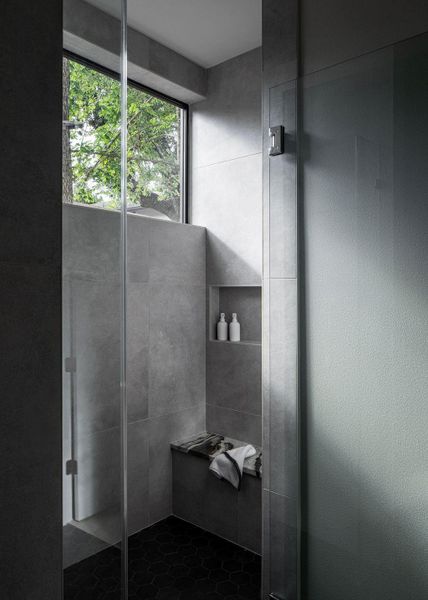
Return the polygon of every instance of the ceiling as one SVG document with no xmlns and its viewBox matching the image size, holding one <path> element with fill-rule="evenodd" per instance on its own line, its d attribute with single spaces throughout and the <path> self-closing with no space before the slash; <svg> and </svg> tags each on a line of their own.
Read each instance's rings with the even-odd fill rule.
<svg viewBox="0 0 428 600">
<path fill-rule="evenodd" d="M 210 67 L 261 45 L 261 8 L 262 0 L 128 0 L 128 22 L 131 27 L 145 34 L 204 67 Z M 90 3 L 116 16 L 120 15 L 120 0 L 86 0 Z"/>
</svg>

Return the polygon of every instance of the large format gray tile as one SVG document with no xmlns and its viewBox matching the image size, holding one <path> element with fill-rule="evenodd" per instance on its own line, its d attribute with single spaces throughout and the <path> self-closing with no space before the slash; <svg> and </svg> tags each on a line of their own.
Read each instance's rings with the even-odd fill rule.
<svg viewBox="0 0 428 600">
<path fill-rule="evenodd" d="M 270 89 L 269 95 L 269 127 L 283 124 L 285 129 L 284 154 L 270 157 L 268 162 L 269 178 L 269 238 L 268 242 L 270 247 L 269 277 L 296 277 L 297 273 L 297 200 L 296 121 L 296 85 L 294 81 Z"/>
<path fill-rule="evenodd" d="M 238 535 L 237 540 L 238 544 L 247 548 L 261 555 L 262 535 L 262 483 L 261 479 L 249 476 L 244 476 L 242 482 L 241 488 L 238 493 L 238 508 L 237 512 L 238 528 Z"/>
<path fill-rule="evenodd" d="M 261 415 L 261 345 L 222 343 L 210 340 L 207 345 L 207 400 L 209 404 L 255 414 Z"/>
<path fill-rule="evenodd" d="M 127 316 L 127 385 L 128 421 L 130 422 L 146 418 L 148 414 L 149 340 L 149 284 L 129 282 L 127 288 L 128 311 Z"/>
<path fill-rule="evenodd" d="M 80 521 L 101 513 L 110 511 L 120 504 L 121 492 L 121 479 L 120 472 L 121 468 L 120 427 L 115 428 L 85 436 L 80 436 L 76 441 L 76 454 L 78 466 L 78 473 L 76 479 L 76 519 Z M 149 425 L 147 419 L 128 424 L 128 506 L 129 532 L 135 532 L 148 525 L 149 505 L 148 489 L 149 481 Z"/>
<path fill-rule="evenodd" d="M 209 470 L 209 462 L 204 459 L 175 451 L 172 451 L 173 465 L 173 514 L 185 520 L 195 524 L 210 532 L 235 542 L 238 542 L 238 500 L 239 492 L 229 484 L 216 478 Z"/>
<path fill-rule="evenodd" d="M 149 473 L 149 512 L 150 522 L 153 523 L 172 514 L 172 463 L 170 443 L 199 433 L 205 430 L 205 403 L 201 402 L 191 408 L 161 417 L 149 419 L 149 462 L 150 466 Z"/>
<path fill-rule="evenodd" d="M 206 233 L 204 228 L 174 223 L 152 220 L 149 230 L 150 258 L 150 282 L 169 282 L 184 285 L 205 285 L 205 263 Z"/>
<path fill-rule="evenodd" d="M 63 207 L 63 253 L 64 259 L 63 270 L 65 277 L 76 276 L 87 279 L 120 281 L 120 237 L 121 219 L 119 211 L 105 210 L 83 205 L 65 205 Z M 147 282 L 149 277 L 149 235 L 151 220 L 135 215 L 128 215 L 127 250 L 127 266 L 128 282 Z"/>
<path fill-rule="evenodd" d="M 298 446 L 297 368 L 297 281 L 292 279 L 277 279 L 270 281 L 270 322 L 269 371 L 269 405 L 264 413 L 265 423 L 265 438 L 264 443 L 268 448 L 269 459 L 264 474 L 264 485 L 275 492 L 296 498 L 298 482 L 297 478 L 298 466 L 297 460 Z"/>
<path fill-rule="evenodd" d="M 149 279 L 149 235 L 152 225 L 152 220 L 138 215 L 129 214 L 127 222 L 127 272 L 128 282 L 147 282 Z"/>
<path fill-rule="evenodd" d="M 79 435 L 75 444 L 75 450 L 78 467 L 78 473 L 75 479 L 76 483 L 75 492 L 75 518 L 79 521 L 106 510 L 120 504 L 121 492 L 120 463 L 120 428 L 118 426 L 104 431 L 100 431 L 87 435 Z"/>
<path fill-rule="evenodd" d="M 193 164 L 198 167 L 261 152 L 261 49 L 257 48 L 214 67 L 208 71 L 208 92 L 206 100 L 192 106 L 193 152 Z"/>
<path fill-rule="evenodd" d="M 155 417 L 205 402 L 205 298 L 206 291 L 204 287 L 157 284 L 150 284 L 150 335 L 149 410 L 149 417 Z"/>
<path fill-rule="evenodd" d="M 128 534 L 130 535 L 140 530 L 149 525 L 149 471 L 150 467 L 149 456 L 149 434 L 150 430 L 148 420 L 144 420 L 128 424 L 128 481 L 127 485 L 128 497 Z"/>
<path fill-rule="evenodd" d="M 376 2 L 355 4 L 352 0 L 333 0 L 323 7 L 314 0 L 305 0 L 302 4 L 302 44 L 304 73 L 309 73 L 368 53 L 404 39 L 424 33 L 428 30 L 428 10 L 425 0 L 413 0 L 410 4 L 405 0 L 397 0 L 392 4 L 384 0 L 380 0 Z"/>
<path fill-rule="evenodd" d="M 263 536 L 263 569 L 264 593 L 266 598 L 272 592 L 279 597 L 293 600 L 297 600 L 297 559 L 298 553 L 297 512 L 297 501 L 268 491 L 264 489 L 263 506 L 263 519 L 264 523 Z"/>
<path fill-rule="evenodd" d="M 296 78 L 298 71 L 298 20 L 299 8 L 297 0 L 285 2 L 278 2 L 274 0 L 262 0 L 262 26 L 263 48 L 263 85 L 268 88 Z"/>
<path fill-rule="evenodd" d="M 260 284 L 262 255 L 262 215 L 261 180 L 262 170 L 261 153 L 214 165 L 199 168 L 194 171 L 192 211 L 192 222 L 197 225 L 204 225 L 207 229 L 207 283 L 218 284 Z"/>
<path fill-rule="evenodd" d="M 77 276 L 82 278 L 98 280 L 111 280 L 119 284 L 120 248 L 120 212 L 94 208 L 90 206 L 80 205 L 64 205 L 63 207 L 63 273 L 64 277 Z"/>
<path fill-rule="evenodd" d="M 63 267 L 65 276 L 78 276 L 85 279 L 112 280 L 119 282 L 120 278 L 120 228 L 121 219 L 119 211 L 105 210 L 83 205 L 65 205 L 63 207 L 63 249 L 64 263 Z M 135 215 L 128 215 L 127 250 L 127 266 L 128 282 L 147 282 L 149 277 L 149 232 L 151 228 L 151 220 Z"/>
<path fill-rule="evenodd" d="M 237 411 L 222 407 L 207 404 L 207 431 L 220 434 L 235 439 L 256 445 L 261 447 L 262 433 L 261 416 Z"/>
<path fill-rule="evenodd" d="M 119 425 L 120 387 L 120 310 L 119 285 L 114 282 L 80 281 L 75 280 L 72 282 L 73 346 L 76 363 L 74 398 L 77 429 L 80 435 L 86 435 L 92 432 L 108 429 Z"/>
</svg>

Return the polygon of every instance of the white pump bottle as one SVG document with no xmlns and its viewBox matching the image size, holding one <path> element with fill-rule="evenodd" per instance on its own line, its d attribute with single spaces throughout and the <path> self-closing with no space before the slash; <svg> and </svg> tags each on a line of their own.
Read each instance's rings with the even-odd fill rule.
<svg viewBox="0 0 428 600">
<path fill-rule="evenodd" d="M 219 322 L 217 324 L 217 339 L 221 341 L 227 341 L 228 328 L 228 324 L 225 320 L 225 313 L 221 313 Z"/>
<path fill-rule="evenodd" d="M 237 313 L 232 313 L 232 320 L 229 325 L 229 338 L 231 342 L 239 342 L 240 340 L 240 324 L 237 319 Z"/>
</svg>

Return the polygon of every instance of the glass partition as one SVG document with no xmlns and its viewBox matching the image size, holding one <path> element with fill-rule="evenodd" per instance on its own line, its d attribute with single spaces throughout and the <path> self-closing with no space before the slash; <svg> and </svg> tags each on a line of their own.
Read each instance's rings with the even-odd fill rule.
<svg viewBox="0 0 428 600">
<path fill-rule="evenodd" d="M 428 330 L 426 316 L 428 290 L 426 263 L 428 253 L 427 214 L 428 60 L 428 35 L 423 35 L 303 78 L 302 200 L 303 204 L 305 301 L 302 314 L 306 329 L 302 355 L 306 388 L 302 396 L 302 530 L 302 598 L 309 600 L 423 600 L 427 596 L 426 537 L 427 426 L 426 377 Z"/>
<path fill-rule="evenodd" d="M 126 221 L 123 217 L 126 193 L 123 155 L 126 151 L 126 88 L 124 95 L 121 79 L 126 37 L 122 26 L 125 0 L 95 0 L 87 3 L 76 0 L 64 0 L 63 119 L 63 410 L 64 419 L 63 440 L 63 512 L 64 600 L 84 597 L 122 599 L 126 598 L 126 579 L 122 572 L 127 559 L 124 538 L 126 474 L 123 468 L 127 429 L 122 426 L 126 415 L 126 402 L 124 300 L 126 296 L 125 258 Z"/>
</svg>

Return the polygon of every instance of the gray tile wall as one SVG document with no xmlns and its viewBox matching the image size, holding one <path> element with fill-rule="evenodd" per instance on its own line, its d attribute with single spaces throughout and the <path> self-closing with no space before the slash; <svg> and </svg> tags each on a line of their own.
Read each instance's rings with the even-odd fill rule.
<svg viewBox="0 0 428 600">
<path fill-rule="evenodd" d="M 302 60 L 304 73 L 309 73 L 353 58 L 416 35 L 424 33 L 428 30 L 428 14 L 426 0 L 396 0 L 392 3 L 386 0 L 366 3 L 356 3 L 352 0 L 332 0 L 326 4 L 313 0 L 302 0 Z"/>
<path fill-rule="evenodd" d="M 207 227 L 207 283 L 229 285 L 261 285 L 262 263 L 262 196 L 261 179 L 262 169 L 261 146 L 261 49 L 257 48 L 208 70 L 208 91 L 206 100 L 192 106 L 192 190 L 190 211 L 191 222 Z M 232 346 L 207 340 L 207 429 L 216 432 L 257 444 L 261 443 L 261 346 Z"/>
<path fill-rule="evenodd" d="M 185 520 L 193 523 L 208 531 L 234 542 L 257 553 L 261 553 L 261 480 L 245 474 L 239 492 L 230 485 L 216 478 L 209 472 L 207 459 L 173 451 L 173 510 L 175 515 Z"/>
<path fill-rule="evenodd" d="M 32 3 L 20 0 L 12 3 L 4 3 L 1 8 L 0 65 L 2 88 L 0 118 L 1 141 L 0 158 L 0 325 L 2 350 L 0 356 L 1 391 L 0 446 L 0 501 L 2 525 L 0 533 L 0 585 L 2 598 L 29 600 L 57 600 L 61 594 L 62 571 L 61 548 L 61 291 L 61 228 L 62 68 L 62 26 L 61 3 L 56 0 L 45 0 L 42 11 Z"/>
<path fill-rule="evenodd" d="M 206 296 L 205 273 L 205 232 L 204 228 L 165 222 L 132 215 L 128 219 L 128 388 L 129 526 L 132 533 L 172 513 L 170 442 L 205 430 L 205 316 Z M 65 351 L 76 356 L 76 372 L 74 376 L 76 443 L 78 465 L 77 486 L 77 518 L 82 519 L 113 508 L 120 501 L 119 460 L 120 453 L 119 414 L 119 213 L 75 205 L 64 207 L 64 321 L 70 337 L 65 336 Z M 66 408 L 70 397 L 69 374 L 65 375 L 64 399 Z"/>
<path fill-rule="evenodd" d="M 298 499 L 298 463 L 297 332 L 298 328 L 297 293 L 298 288 L 297 239 L 297 139 L 296 84 L 298 60 L 297 47 L 297 1 L 280 3 L 270 0 L 263 1 L 263 134 L 264 142 L 263 175 L 263 226 L 264 230 L 263 267 L 263 446 L 264 453 L 263 491 L 263 600 L 272 592 L 286 600 L 297 600 Z M 283 155 L 268 157 L 268 128 L 283 124 L 285 131 L 285 151 Z"/>
</svg>

